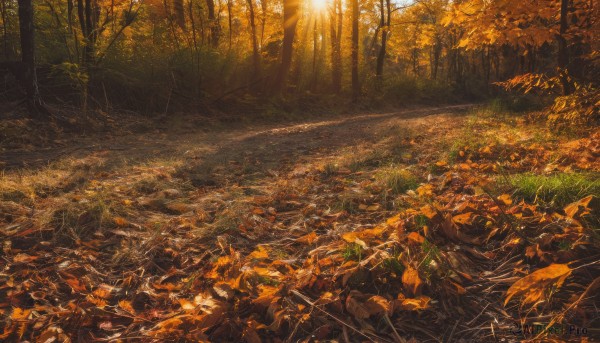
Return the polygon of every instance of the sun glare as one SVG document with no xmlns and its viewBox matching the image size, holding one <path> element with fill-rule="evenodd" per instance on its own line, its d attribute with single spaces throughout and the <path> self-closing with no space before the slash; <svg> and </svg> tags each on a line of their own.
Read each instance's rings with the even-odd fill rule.
<svg viewBox="0 0 600 343">
<path fill-rule="evenodd" d="M 316 11 L 322 11 L 326 9 L 328 4 L 328 0 L 311 0 L 313 10 Z"/>
</svg>

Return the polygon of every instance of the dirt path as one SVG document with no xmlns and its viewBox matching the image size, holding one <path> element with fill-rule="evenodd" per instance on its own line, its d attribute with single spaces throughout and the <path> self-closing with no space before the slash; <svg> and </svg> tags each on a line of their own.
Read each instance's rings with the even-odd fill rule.
<svg viewBox="0 0 600 343">
<path fill-rule="evenodd" d="M 110 138 L 89 137 L 75 140 L 62 147 L 30 151 L 9 151 L 0 153 L 0 166 L 6 170 L 17 169 L 35 170 L 61 160 L 78 159 L 96 155 L 102 155 L 106 165 L 118 167 L 124 162 L 143 162 L 149 160 L 181 156 L 191 159 L 201 159 L 204 163 L 213 165 L 232 160 L 240 162 L 245 159 L 272 167 L 284 164 L 301 156 L 308 156 L 364 143 L 373 143 L 396 133 L 393 128 L 430 128 L 462 114 L 474 105 L 458 105 L 456 106 L 433 107 L 382 114 L 367 114 L 323 121 L 312 121 L 291 125 L 272 125 L 231 130 L 221 129 L 207 133 L 202 131 L 185 133 L 174 131 L 163 132 L 137 133 Z"/>
</svg>

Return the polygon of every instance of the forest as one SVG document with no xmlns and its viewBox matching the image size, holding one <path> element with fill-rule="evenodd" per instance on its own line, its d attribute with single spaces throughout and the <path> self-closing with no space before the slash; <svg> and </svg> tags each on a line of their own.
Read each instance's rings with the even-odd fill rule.
<svg viewBox="0 0 600 343">
<path fill-rule="evenodd" d="M 600 342 L 600 6 L 595 0 L 0 0 L 0 240 L 0 342 L 410 342 Z"/>
</svg>

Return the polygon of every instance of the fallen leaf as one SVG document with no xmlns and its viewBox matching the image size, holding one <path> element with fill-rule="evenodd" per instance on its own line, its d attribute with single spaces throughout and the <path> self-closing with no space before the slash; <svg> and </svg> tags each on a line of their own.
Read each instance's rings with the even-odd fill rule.
<svg viewBox="0 0 600 343">
<path fill-rule="evenodd" d="M 415 298 L 408 298 L 401 300 L 400 308 L 404 310 L 408 310 L 411 311 L 427 309 L 429 307 L 429 303 L 432 299 L 428 297 L 422 295 Z"/>
<path fill-rule="evenodd" d="M 589 211 L 591 207 L 590 206 L 591 203 L 598 200 L 592 195 L 590 195 L 578 201 L 572 203 L 566 206 L 564 210 L 568 217 L 573 218 L 581 217 L 590 213 Z"/>
<path fill-rule="evenodd" d="M 404 288 L 408 291 L 413 295 L 419 295 L 421 291 L 422 286 L 422 282 L 419 276 L 418 271 L 410 266 L 408 266 L 404 272 L 402 276 L 402 281 Z"/>
<path fill-rule="evenodd" d="M 317 241 L 318 237 L 316 233 L 314 231 L 310 233 L 300 237 L 296 239 L 297 242 L 308 245 L 312 244 Z"/>
<path fill-rule="evenodd" d="M 425 242 L 425 238 L 418 233 L 416 232 L 412 232 L 407 235 L 407 239 L 412 243 L 417 245 L 421 244 Z"/>
<path fill-rule="evenodd" d="M 552 284 L 554 284 L 558 290 L 571 273 L 571 269 L 565 264 L 551 264 L 550 266 L 538 270 L 517 281 L 508 289 L 504 305 L 506 306 L 512 297 L 516 295 L 524 295 L 525 297 L 522 302 L 522 304 L 534 303 L 543 297 L 545 289 Z"/>
<path fill-rule="evenodd" d="M 39 258 L 37 257 L 39 256 L 34 256 L 23 253 L 19 253 L 13 257 L 13 262 L 18 263 L 29 263 Z"/>
<path fill-rule="evenodd" d="M 503 194 L 499 196 L 496 198 L 507 206 L 511 205 L 513 202 L 511 196 L 508 194 Z"/>
</svg>

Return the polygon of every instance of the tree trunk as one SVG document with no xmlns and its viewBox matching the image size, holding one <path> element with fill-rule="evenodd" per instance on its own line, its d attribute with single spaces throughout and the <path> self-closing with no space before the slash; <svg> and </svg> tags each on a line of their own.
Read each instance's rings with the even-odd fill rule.
<svg viewBox="0 0 600 343">
<path fill-rule="evenodd" d="M 247 0 L 248 7 L 249 11 L 251 31 L 251 36 L 253 51 L 253 68 L 252 81 L 258 80 L 260 76 L 260 57 L 257 36 L 257 31 L 255 21 L 255 13 L 253 0 Z"/>
<path fill-rule="evenodd" d="M 351 63 L 352 85 L 352 99 L 355 103 L 359 98 L 361 89 L 359 81 L 359 5 L 358 0 L 352 0 L 352 31 L 351 54 Z"/>
<path fill-rule="evenodd" d="M 567 31 L 568 27 L 568 10 L 569 0 L 561 0 L 560 25 L 560 33 L 558 39 L 558 62 L 559 74 L 562 86 L 562 91 L 563 95 L 568 95 L 572 93 L 572 88 L 569 79 L 568 69 L 569 59 L 567 41 L 565 35 Z"/>
<path fill-rule="evenodd" d="M 41 102 L 37 85 L 37 79 L 35 67 L 34 29 L 33 20 L 34 21 L 32 0 L 18 0 L 18 11 L 20 35 L 21 47 L 21 56 L 25 71 L 22 80 L 25 90 L 27 98 L 27 103 L 33 108 L 41 104 Z"/>
<path fill-rule="evenodd" d="M 186 29 L 185 24 L 185 20 L 184 1 L 182 0 L 173 0 L 173 7 L 175 14 L 175 18 L 177 23 L 180 28 L 184 30 Z"/>
<path fill-rule="evenodd" d="M 3 27 L 3 42 L 4 54 L 4 58 L 7 62 L 10 58 L 9 55 L 8 42 L 7 35 L 8 31 L 7 14 L 7 2 L 6 0 L 2 0 L 0 3 L 0 10 Z"/>
<path fill-rule="evenodd" d="M 376 86 L 379 90 L 381 88 L 383 81 L 383 71 L 386 53 L 388 31 L 390 27 L 390 23 L 391 7 L 390 0 L 386 0 L 386 5 L 384 10 L 384 0 L 380 0 L 380 9 L 381 17 L 380 21 L 381 31 L 381 46 L 378 53 L 376 67 Z M 386 11 L 387 13 L 387 22 L 386 19 Z"/>
<path fill-rule="evenodd" d="M 264 43 L 264 39 L 265 29 L 267 18 L 268 4 L 268 0 L 262 0 L 261 2 L 260 0 L 261 10 L 261 25 L 260 42 L 260 46 L 262 47 Z"/>
<path fill-rule="evenodd" d="M 216 19 L 215 8 L 215 4 L 214 0 L 206 0 L 207 6 L 207 14 L 209 22 L 210 34 L 210 42 L 213 47 L 214 48 L 218 47 L 220 35 L 220 28 L 218 23 Z"/>
<path fill-rule="evenodd" d="M 282 57 L 281 62 L 274 85 L 277 92 L 281 92 L 285 86 L 287 77 L 291 66 L 293 50 L 293 44 L 299 16 L 298 17 L 299 4 L 298 0 L 284 0 L 283 18 L 284 34 L 282 48 Z"/>
<path fill-rule="evenodd" d="M 227 5 L 228 21 L 229 37 L 228 42 L 229 40 L 229 47 L 227 48 L 231 49 L 232 45 L 233 23 L 232 11 L 233 5 L 233 0 L 227 0 Z"/>
<path fill-rule="evenodd" d="M 331 12 L 330 24 L 331 42 L 331 54 L 332 76 L 332 88 L 335 93 L 340 93 L 342 86 L 342 70 L 341 47 L 341 40 L 343 13 L 342 11 L 341 0 L 334 0 Z"/>
</svg>

